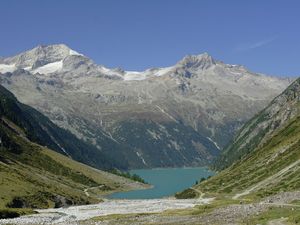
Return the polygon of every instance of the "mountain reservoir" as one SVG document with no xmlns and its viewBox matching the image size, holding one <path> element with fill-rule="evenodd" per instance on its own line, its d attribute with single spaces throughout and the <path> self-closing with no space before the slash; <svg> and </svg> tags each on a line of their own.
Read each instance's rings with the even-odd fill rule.
<svg viewBox="0 0 300 225">
<path fill-rule="evenodd" d="M 177 192 L 181 191 L 193 185 L 198 181 L 204 178 L 214 175 L 214 172 L 211 171 L 204 167 L 188 168 L 165 168 L 149 169 L 145 169 L 131 170 L 130 173 L 132 174 L 136 174 L 143 178 L 143 179 L 154 187 L 150 189 L 137 190 L 125 192 L 121 192 L 115 193 L 109 196 L 110 198 L 123 199 L 149 199 L 162 198 L 172 196 Z"/>
</svg>

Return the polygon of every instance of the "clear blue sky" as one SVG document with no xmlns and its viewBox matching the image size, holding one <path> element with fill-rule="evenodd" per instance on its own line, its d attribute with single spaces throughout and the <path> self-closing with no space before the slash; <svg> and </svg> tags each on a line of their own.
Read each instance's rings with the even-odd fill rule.
<svg viewBox="0 0 300 225">
<path fill-rule="evenodd" d="M 97 0 L 0 0 L 0 56 L 9 56 L 34 47 L 40 44 L 64 43 L 76 50 L 92 58 L 96 63 L 105 65 L 109 67 L 119 67 L 129 70 L 143 70 L 150 67 L 159 67 L 173 65 L 185 55 L 207 52 L 217 59 L 227 63 L 244 65 L 253 71 L 274 75 L 296 76 L 300 74 L 300 0 L 251 0 L 247 1 L 239 0 Z"/>
</svg>

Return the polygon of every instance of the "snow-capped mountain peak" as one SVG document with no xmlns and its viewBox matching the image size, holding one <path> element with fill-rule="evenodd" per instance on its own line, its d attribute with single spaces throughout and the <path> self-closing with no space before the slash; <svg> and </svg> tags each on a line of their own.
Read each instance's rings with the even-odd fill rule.
<svg viewBox="0 0 300 225">
<path fill-rule="evenodd" d="M 101 151 L 110 152 L 112 158 L 123 154 L 129 157 L 137 157 L 130 161 L 131 165 L 137 168 L 146 165 L 136 153 L 137 150 L 149 166 L 184 166 L 199 165 L 212 159 L 219 150 L 226 145 L 240 125 L 262 109 L 276 96 L 289 85 L 290 80 L 253 73 L 242 67 L 230 65 L 215 60 L 208 54 L 186 56 L 179 62 L 169 67 L 148 69 L 142 72 L 108 68 L 95 63 L 90 59 L 75 52 L 65 45 L 55 45 L 51 46 L 41 46 L 13 57 L 0 59 L 0 71 L 13 71 L 0 75 L 1 84 L 13 92 L 22 102 L 30 105 L 45 113 L 58 125 L 69 130 L 79 137 L 94 143 Z M 104 142 L 103 135 L 115 142 L 128 147 L 116 151 Z"/>
<path fill-rule="evenodd" d="M 23 69 L 32 72 L 33 74 L 38 73 L 43 74 L 47 74 L 55 72 L 62 69 L 63 65 L 63 60 L 69 56 L 83 56 L 83 55 L 70 48 L 64 44 L 55 44 L 53 45 L 40 45 L 32 49 L 19 54 L 15 56 L 4 59 L 0 62 L 0 72 L 4 73 L 7 72 L 12 72 L 18 69 Z"/>
</svg>

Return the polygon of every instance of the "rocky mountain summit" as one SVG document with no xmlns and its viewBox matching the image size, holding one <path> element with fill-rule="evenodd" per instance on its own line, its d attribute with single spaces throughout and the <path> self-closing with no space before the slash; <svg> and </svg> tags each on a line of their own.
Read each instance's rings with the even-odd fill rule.
<svg viewBox="0 0 300 225">
<path fill-rule="evenodd" d="M 163 68 L 152 68 L 141 72 L 107 68 L 97 64 L 87 57 L 71 49 L 65 45 L 40 46 L 12 57 L 0 59 L 1 84 L 14 93 L 19 100 L 34 107 L 45 114 L 56 124 L 69 130 L 78 137 L 88 141 L 111 158 L 120 158 L 128 163 L 130 168 L 175 166 L 207 165 L 214 159 L 233 136 L 238 128 L 246 121 L 266 106 L 273 98 L 279 94 L 290 84 L 291 80 L 252 73 L 242 66 L 234 65 L 229 65 L 214 59 L 206 53 L 199 55 L 186 56 L 175 65 Z"/>
</svg>

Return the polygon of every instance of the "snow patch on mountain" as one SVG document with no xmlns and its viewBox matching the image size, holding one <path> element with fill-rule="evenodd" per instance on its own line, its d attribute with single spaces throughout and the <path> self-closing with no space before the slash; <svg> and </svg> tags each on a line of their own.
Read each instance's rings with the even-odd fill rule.
<svg viewBox="0 0 300 225">
<path fill-rule="evenodd" d="M 124 80 L 126 81 L 139 80 L 145 80 L 147 78 L 145 74 L 140 72 L 132 71 L 126 71 L 124 76 Z"/>
<path fill-rule="evenodd" d="M 56 72 L 62 69 L 63 67 L 63 60 L 62 60 L 55 62 L 46 64 L 46 65 L 39 67 L 31 72 L 35 73 L 33 74 L 37 73 L 44 74 L 48 74 Z"/>
<path fill-rule="evenodd" d="M 211 139 L 212 138 L 208 137 L 206 138 L 215 145 L 217 149 L 221 150 L 221 149 L 216 142 Z"/>
<path fill-rule="evenodd" d="M 165 68 L 161 68 L 153 70 L 149 69 L 145 71 L 140 72 L 136 71 L 125 71 L 125 73 L 123 77 L 124 81 L 140 81 L 148 79 L 154 77 L 158 77 L 163 76 L 170 72 L 175 68 L 173 67 L 167 67 Z"/>
<path fill-rule="evenodd" d="M 16 68 L 15 64 L 10 65 L 6 64 L 0 64 L 0 73 L 3 73 L 12 72 L 16 70 Z"/>
<path fill-rule="evenodd" d="M 83 56 L 83 54 L 81 54 L 74 50 L 70 49 L 69 51 L 69 55 L 76 55 Z"/>
<path fill-rule="evenodd" d="M 137 156 L 141 159 L 144 165 L 147 165 L 146 161 L 144 159 L 140 153 L 138 152 L 136 152 Z"/>
<path fill-rule="evenodd" d="M 173 67 L 164 67 L 166 68 L 162 68 L 158 69 L 158 71 L 153 74 L 156 76 L 161 76 L 165 75 L 170 72 L 172 71 Z"/>
</svg>

